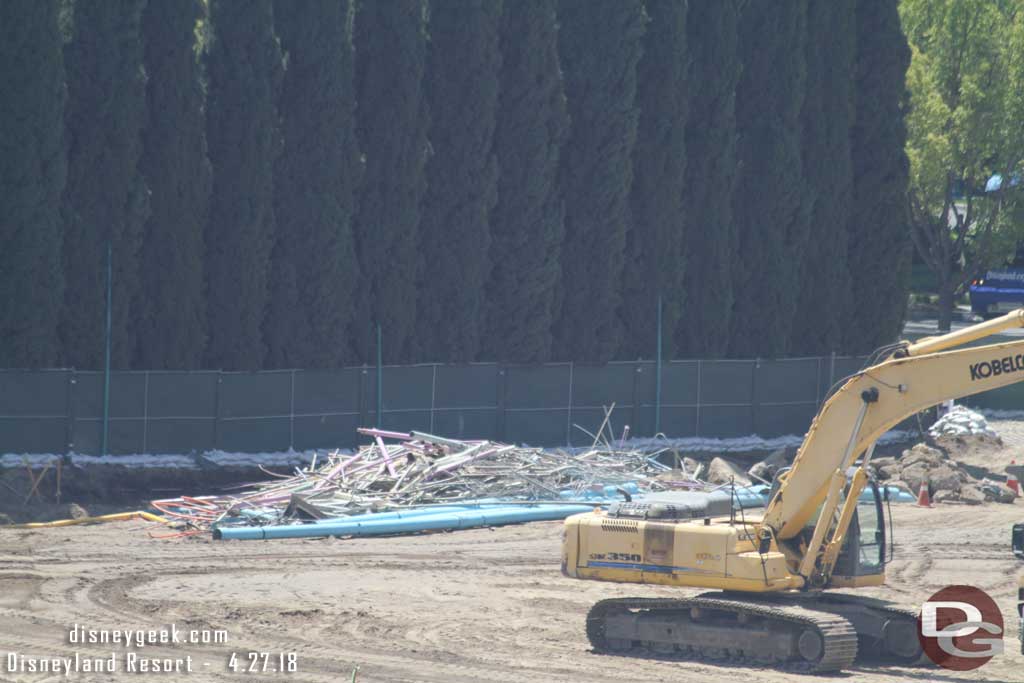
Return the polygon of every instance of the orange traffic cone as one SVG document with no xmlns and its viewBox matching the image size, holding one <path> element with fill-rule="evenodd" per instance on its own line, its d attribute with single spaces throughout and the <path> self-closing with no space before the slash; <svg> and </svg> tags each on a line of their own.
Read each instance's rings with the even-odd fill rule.
<svg viewBox="0 0 1024 683">
<path fill-rule="evenodd" d="M 916 506 L 923 507 L 932 507 L 930 499 L 928 482 L 926 480 L 922 480 L 919 490 Z"/>
<path fill-rule="evenodd" d="M 1007 479 L 1007 486 L 1012 490 L 1013 490 L 1018 497 L 1021 495 L 1021 489 L 1020 484 L 1017 477 L 1015 473 L 1009 472 Z M 1011 461 L 1011 465 L 1016 465 L 1015 460 Z"/>
</svg>

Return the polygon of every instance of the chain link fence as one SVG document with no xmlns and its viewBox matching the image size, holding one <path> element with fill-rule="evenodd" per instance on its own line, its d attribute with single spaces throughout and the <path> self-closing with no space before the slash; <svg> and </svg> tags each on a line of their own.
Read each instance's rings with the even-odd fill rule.
<svg viewBox="0 0 1024 683">
<path fill-rule="evenodd" d="M 596 433 L 604 417 L 604 407 L 615 405 L 612 422 L 618 432 L 628 423 L 632 436 L 653 436 L 656 424 L 666 436 L 724 438 L 757 435 L 767 438 L 804 432 L 832 384 L 861 368 L 863 358 L 833 356 L 782 360 L 689 360 L 663 363 L 659 402 L 655 362 L 615 362 L 603 365 L 549 364 L 528 366 L 496 364 L 384 366 L 380 378 L 383 429 L 428 431 L 456 438 L 484 438 L 541 446 L 584 445 L 592 440 L 583 429 Z M 351 448 L 358 444 L 357 426 L 377 425 L 377 368 L 357 367 L 330 371 L 202 372 L 114 372 L 111 376 L 108 437 L 109 454 L 201 452 L 211 450 L 254 453 L 321 448 Z M 0 371 L 0 453 L 100 453 L 103 427 L 103 373 L 68 370 L 17 371 Z M 1013 409 L 1024 406 L 1024 386 L 1016 385 L 974 397 L 967 403 L 988 408 Z"/>
</svg>

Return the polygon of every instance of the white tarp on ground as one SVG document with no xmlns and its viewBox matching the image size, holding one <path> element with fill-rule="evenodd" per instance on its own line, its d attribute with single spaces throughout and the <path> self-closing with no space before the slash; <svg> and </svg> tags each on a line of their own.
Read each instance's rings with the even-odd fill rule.
<svg viewBox="0 0 1024 683">
<path fill-rule="evenodd" d="M 113 465 L 134 468 L 191 469 L 214 466 L 239 467 L 256 467 L 308 466 L 315 457 L 322 458 L 333 449 L 256 453 L 230 453 L 222 451 L 212 451 L 200 454 L 140 454 L 96 456 L 71 453 L 65 462 L 75 466 Z M 720 439 L 698 437 L 670 438 L 663 437 L 630 439 L 624 442 L 612 442 L 613 446 L 639 450 L 674 450 L 683 453 L 740 453 L 756 451 L 772 451 L 782 448 L 800 446 L 804 436 L 791 435 L 769 438 L 751 435 L 743 437 Z M 0 454 L 0 468 L 21 468 L 27 466 L 36 469 L 54 464 L 64 456 L 56 454 L 9 454 Z M 893 429 L 880 439 L 880 443 L 898 443 L 915 439 L 917 433 Z M 352 451 L 339 449 L 343 453 Z"/>
</svg>

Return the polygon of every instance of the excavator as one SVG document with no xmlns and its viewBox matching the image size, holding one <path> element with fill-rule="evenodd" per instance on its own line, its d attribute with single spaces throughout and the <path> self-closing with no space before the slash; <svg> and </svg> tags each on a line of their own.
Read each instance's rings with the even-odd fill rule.
<svg viewBox="0 0 1024 683">
<path fill-rule="evenodd" d="M 964 346 L 1003 331 L 1024 326 L 1024 309 L 944 335 L 888 345 L 874 352 L 862 370 L 837 383 L 815 417 L 790 467 L 777 473 L 763 515 L 753 516 L 734 505 L 732 491 L 659 493 L 566 518 L 561 561 L 563 575 L 579 579 L 712 589 L 691 598 L 608 598 L 593 605 L 586 618 L 586 634 L 594 650 L 601 653 L 639 653 L 773 667 L 801 673 L 833 673 L 851 666 L 856 659 L 877 664 L 914 665 L 926 663 L 918 638 L 917 610 L 833 589 L 883 586 L 888 553 L 886 539 L 891 530 L 882 495 L 869 470 L 877 439 L 904 419 L 937 404 L 1024 380 L 1024 338 L 1006 343 Z"/>
</svg>

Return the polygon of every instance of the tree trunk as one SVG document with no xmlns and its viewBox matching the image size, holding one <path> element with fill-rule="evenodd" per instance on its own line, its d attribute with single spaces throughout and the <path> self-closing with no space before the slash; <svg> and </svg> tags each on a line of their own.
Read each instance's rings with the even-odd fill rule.
<svg viewBox="0 0 1024 683">
<path fill-rule="evenodd" d="M 939 278 L 938 321 L 938 329 L 941 333 L 950 331 L 952 318 L 955 302 L 955 294 L 956 284 L 951 274 L 945 274 Z"/>
</svg>

